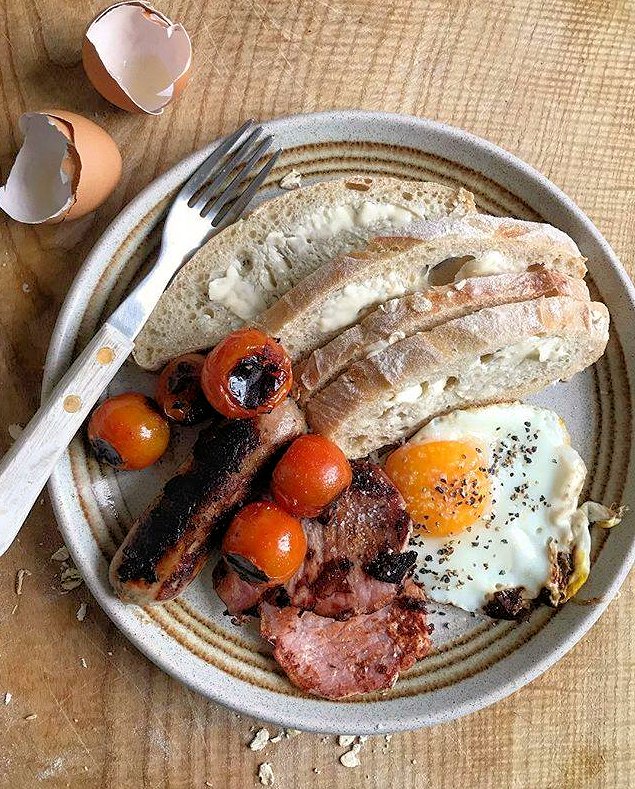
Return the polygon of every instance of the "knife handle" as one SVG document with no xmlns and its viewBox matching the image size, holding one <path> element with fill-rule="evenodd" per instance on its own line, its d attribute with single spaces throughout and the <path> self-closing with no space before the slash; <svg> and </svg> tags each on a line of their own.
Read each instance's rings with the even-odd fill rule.
<svg viewBox="0 0 635 789">
<path fill-rule="evenodd" d="M 9 548 L 41 492 L 58 460 L 107 386 L 132 351 L 134 343 L 117 329 L 106 322 L 59 382 L 46 402 L 42 405 L 6 454 L 0 461 L 0 557 Z"/>
</svg>

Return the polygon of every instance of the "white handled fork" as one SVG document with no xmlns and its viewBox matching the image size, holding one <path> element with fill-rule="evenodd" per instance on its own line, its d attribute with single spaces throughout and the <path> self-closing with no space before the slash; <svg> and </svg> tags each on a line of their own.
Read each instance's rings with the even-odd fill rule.
<svg viewBox="0 0 635 789">
<path fill-rule="evenodd" d="M 222 142 L 185 183 L 170 208 L 165 221 L 159 255 L 152 269 L 104 324 L 76 360 L 0 462 L 0 556 L 9 548 L 63 452 L 107 386 L 133 350 L 135 339 L 167 286 L 180 267 L 208 240 L 240 217 L 273 167 L 281 151 L 277 149 L 260 170 L 248 181 L 259 161 L 270 147 L 273 139 L 270 135 L 261 139 L 262 129 L 249 121 Z"/>
</svg>

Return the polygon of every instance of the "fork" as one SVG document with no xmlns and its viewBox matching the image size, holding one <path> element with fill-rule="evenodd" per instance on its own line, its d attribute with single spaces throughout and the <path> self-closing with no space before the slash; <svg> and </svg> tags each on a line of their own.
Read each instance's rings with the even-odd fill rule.
<svg viewBox="0 0 635 789">
<path fill-rule="evenodd" d="M 272 136 L 261 137 L 263 129 L 249 120 L 242 127 L 222 141 L 184 184 L 171 205 L 165 220 L 159 254 L 154 266 L 97 332 L 0 462 L 0 557 L 9 548 L 63 452 L 101 395 L 133 350 L 134 341 L 168 284 L 183 264 L 212 237 L 238 219 L 243 213 L 274 166 L 281 150 L 276 150 L 262 167 L 249 179 L 274 140 Z"/>
</svg>

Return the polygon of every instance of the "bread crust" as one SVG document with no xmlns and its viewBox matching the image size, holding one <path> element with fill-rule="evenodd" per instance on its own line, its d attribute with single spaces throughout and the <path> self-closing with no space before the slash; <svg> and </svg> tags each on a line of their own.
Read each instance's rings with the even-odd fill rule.
<svg viewBox="0 0 635 789">
<path fill-rule="evenodd" d="M 138 364 L 147 369 L 158 369 L 170 359 L 185 352 L 210 348 L 227 333 L 243 324 L 244 320 L 219 303 L 210 301 L 208 290 L 210 280 L 224 276 L 232 264 L 238 266 L 266 308 L 303 277 L 331 258 L 344 252 L 363 248 L 369 238 L 382 232 L 395 232 L 399 227 L 391 227 L 389 222 L 371 221 L 353 233 L 337 227 L 312 229 L 316 234 L 315 243 L 302 245 L 294 236 L 294 228 L 312 225 L 312 218 L 324 211 L 344 206 L 363 208 L 367 204 L 394 205 L 413 215 L 412 219 L 464 214 L 475 210 L 474 197 L 467 191 L 429 182 L 406 181 L 389 177 L 353 177 L 320 183 L 286 193 L 261 205 L 246 218 L 229 227 L 206 244 L 180 271 L 162 296 L 136 341 L 134 357 Z M 274 282 L 268 282 L 267 262 L 271 258 L 279 265 Z"/>
<path fill-rule="evenodd" d="M 333 439 L 349 457 L 358 457 L 409 435 L 432 417 L 457 407 L 516 399 L 540 389 L 556 380 L 569 378 L 597 360 L 603 354 L 608 338 L 609 314 L 604 304 L 560 296 L 555 296 L 493 307 L 448 322 L 429 331 L 417 333 L 398 342 L 375 355 L 357 362 L 309 401 L 305 408 L 308 423 L 312 430 Z M 512 370 L 513 379 L 497 384 L 488 379 L 488 387 L 476 388 L 463 398 L 453 395 L 451 390 L 445 395 L 429 401 L 422 397 L 403 409 L 403 424 L 388 426 L 391 398 L 413 386 L 433 381 L 455 380 L 477 360 L 485 360 L 490 355 L 535 337 L 540 338 L 561 337 L 571 355 L 566 363 L 550 365 L 537 360 L 531 366 L 531 378 L 523 369 L 522 362 Z M 469 381 L 463 381 L 461 385 L 469 390 Z"/>
<path fill-rule="evenodd" d="M 443 323 L 490 307 L 548 296 L 568 296 L 584 301 L 589 301 L 588 289 L 582 279 L 539 266 L 528 271 L 470 278 L 450 285 L 433 287 L 426 291 L 408 295 L 382 305 L 357 324 L 342 332 L 294 368 L 295 396 L 303 404 L 352 364 L 386 346 L 420 331 L 427 331 Z"/>
</svg>

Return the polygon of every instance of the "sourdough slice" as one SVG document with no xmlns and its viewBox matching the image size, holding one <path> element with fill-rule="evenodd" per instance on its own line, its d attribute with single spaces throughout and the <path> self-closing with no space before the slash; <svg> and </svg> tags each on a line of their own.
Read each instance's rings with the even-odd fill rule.
<svg viewBox="0 0 635 789">
<path fill-rule="evenodd" d="M 432 284 L 441 284 L 476 276 L 522 272 L 536 264 L 582 278 L 586 271 L 584 260 L 572 239 L 551 225 L 474 214 L 459 218 L 415 222 L 398 233 L 409 234 L 398 238 L 374 238 L 363 252 L 348 254 L 326 263 L 291 289 L 267 310 L 255 319 L 255 323 L 282 342 L 294 361 L 298 361 L 333 338 L 343 329 L 354 324 L 375 307 L 393 297 L 426 289 Z"/>
<path fill-rule="evenodd" d="M 467 260 L 456 273 L 456 280 L 487 274 L 524 270 L 523 257 L 518 255 L 520 241 L 526 255 L 531 256 L 531 262 L 539 263 L 583 277 L 586 272 L 585 260 L 575 242 L 565 233 L 552 225 L 484 214 L 470 213 L 457 222 L 454 217 L 445 217 L 431 221 L 419 221 L 411 224 L 405 229 L 398 230 L 391 235 L 406 235 L 429 244 L 451 243 L 454 236 L 473 246 L 475 252 L 454 253 L 474 256 L 474 260 Z M 486 254 L 490 249 L 494 255 Z"/>
<path fill-rule="evenodd" d="M 484 309 L 476 313 L 450 321 L 427 332 L 417 333 L 352 366 L 328 386 L 308 401 L 305 411 L 310 428 L 336 442 L 348 457 L 356 458 L 407 437 L 429 419 L 441 413 L 471 405 L 518 399 L 560 379 L 567 379 L 594 362 L 602 355 L 608 340 L 609 316 L 604 304 L 560 296 L 543 298 Z"/>
<path fill-rule="evenodd" d="M 341 254 L 364 247 L 368 239 L 379 234 L 393 234 L 416 220 L 436 219 L 452 214 L 459 216 L 475 210 L 473 196 L 467 191 L 427 182 L 416 182 L 384 177 L 352 177 L 345 179 L 320 183 L 285 194 L 260 206 L 251 215 L 231 226 L 210 241 L 184 266 L 163 295 L 136 341 L 134 357 L 143 368 L 156 369 L 173 357 L 184 352 L 209 348 L 224 336 L 264 310 L 299 281 L 327 261 Z"/>
<path fill-rule="evenodd" d="M 427 331 L 446 322 L 490 307 L 548 296 L 568 296 L 585 301 L 589 300 L 588 288 L 583 280 L 539 266 L 528 271 L 470 278 L 451 285 L 432 287 L 424 291 L 386 302 L 356 325 L 352 326 L 312 353 L 306 361 L 300 363 L 294 368 L 295 396 L 303 403 L 356 361 L 379 352 L 391 345 L 417 332 Z"/>
</svg>

